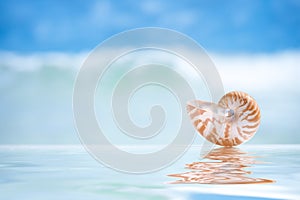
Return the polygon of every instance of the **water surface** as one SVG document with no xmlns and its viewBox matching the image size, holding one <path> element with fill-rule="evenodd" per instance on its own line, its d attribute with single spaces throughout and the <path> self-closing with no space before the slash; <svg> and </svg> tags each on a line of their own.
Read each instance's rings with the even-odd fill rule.
<svg viewBox="0 0 300 200">
<path fill-rule="evenodd" d="M 233 149 L 235 156 L 229 158 L 225 156 L 221 158 L 219 154 L 225 149 L 214 150 L 206 160 L 200 160 L 199 155 L 199 147 L 194 146 L 181 158 L 169 167 L 154 173 L 139 175 L 120 173 L 105 167 L 96 161 L 80 146 L 0 146 L 0 199 L 125 199 L 300 199 L 299 185 L 300 181 L 300 145 L 242 145 L 237 149 Z M 235 179 L 240 176 L 254 178 L 261 180 L 273 180 L 277 182 L 265 184 L 168 184 L 178 179 L 166 175 L 170 174 L 187 173 L 200 168 L 204 170 L 219 170 L 218 174 L 226 174 L 226 177 L 231 176 Z M 221 163 L 215 165 L 211 164 L 202 166 L 201 162 L 211 161 Z M 215 172 L 210 175 L 216 176 Z M 188 163 L 187 168 L 184 166 Z"/>
</svg>

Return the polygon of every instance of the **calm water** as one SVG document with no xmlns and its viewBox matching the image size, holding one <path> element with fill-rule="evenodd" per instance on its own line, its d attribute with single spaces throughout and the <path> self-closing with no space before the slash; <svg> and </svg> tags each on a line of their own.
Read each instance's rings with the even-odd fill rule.
<svg viewBox="0 0 300 200">
<path fill-rule="evenodd" d="M 80 146 L 0 146 L 0 199 L 242 199 L 300 199 L 299 185 L 300 181 L 300 145 L 258 145 L 253 146 L 242 145 L 231 153 L 223 149 L 216 149 L 207 159 L 199 160 L 199 147 L 194 146 L 180 159 L 168 168 L 154 173 L 141 175 L 134 175 L 116 172 L 103 166 L 96 161 Z M 219 183 L 220 176 L 233 177 L 243 177 L 237 180 L 275 180 L 262 184 L 206 184 L 210 183 Z M 189 174 L 193 181 L 188 181 L 170 184 L 183 179 L 167 176 L 171 174 L 184 174 Z M 209 164 L 213 161 L 224 162 L 215 165 Z M 212 181 L 207 183 L 207 172 Z"/>
</svg>

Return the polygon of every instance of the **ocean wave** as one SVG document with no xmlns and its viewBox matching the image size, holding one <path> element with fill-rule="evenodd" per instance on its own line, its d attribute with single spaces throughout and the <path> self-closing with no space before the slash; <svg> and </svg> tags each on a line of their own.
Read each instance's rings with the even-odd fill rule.
<svg viewBox="0 0 300 200">
<path fill-rule="evenodd" d="M 297 63 L 300 63 L 300 51 L 287 51 L 270 54 L 232 54 L 228 55 L 224 54 L 208 53 L 213 60 L 222 78 L 226 90 L 236 90 L 237 86 L 242 89 L 252 91 L 263 90 L 270 88 L 275 88 L 279 90 L 293 90 L 295 85 L 300 85 L 297 74 L 300 74 L 300 68 Z M 73 71 L 78 71 L 80 67 L 88 56 L 88 52 L 72 53 L 58 52 L 54 52 L 23 54 L 14 52 L 0 51 L 0 69 L 7 69 L 15 72 L 30 71 L 32 72 L 43 69 L 45 67 L 50 67 L 62 69 L 70 69 Z M 111 51 L 113 50 L 107 50 L 107 56 Z M 144 62 L 140 58 L 139 63 Z M 170 63 L 175 61 L 173 59 Z"/>
<path fill-rule="evenodd" d="M 3 125 L 1 129 L 4 134 L 0 134 L 0 143 L 55 143 L 78 143 L 74 130 L 74 125 L 72 121 L 72 92 L 77 72 L 88 55 L 88 52 L 74 53 L 62 53 L 64 52 L 22 54 L 14 52 L 2 52 L 0 54 L 0 100 L 1 110 L 0 119 Z M 230 55 L 209 53 L 219 72 L 226 92 L 232 90 L 240 90 L 248 93 L 256 99 L 261 108 L 263 121 L 259 133 L 250 143 L 300 143 L 300 138 L 297 133 L 300 111 L 299 107 L 300 93 L 298 86 L 300 85 L 299 73 L 300 51 L 293 51 L 270 54 L 260 54 Z M 141 57 L 138 63 L 143 62 Z M 169 62 L 177 62 L 176 59 Z M 120 140 L 120 145 L 124 141 Z"/>
</svg>

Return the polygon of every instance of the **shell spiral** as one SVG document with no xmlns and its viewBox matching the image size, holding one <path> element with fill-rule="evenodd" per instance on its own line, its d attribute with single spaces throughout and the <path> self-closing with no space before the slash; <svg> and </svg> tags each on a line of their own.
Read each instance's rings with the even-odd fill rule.
<svg viewBox="0 0 300 200">
<path fill-rule="evenodd" d="M 209 141 L 218 145 L 225 146 L 236 146 L 245 142 L 252 138 L 257 131 L 260 123 L 260 110 L 258 105 L 254 99 L 246 93 L 242 92 L 233 91 L 224 95 L 217 104 L 196 100 L 188 102 L 187 111 L 192 121 L 195 128 L 203 137 Z"/>
</svg>

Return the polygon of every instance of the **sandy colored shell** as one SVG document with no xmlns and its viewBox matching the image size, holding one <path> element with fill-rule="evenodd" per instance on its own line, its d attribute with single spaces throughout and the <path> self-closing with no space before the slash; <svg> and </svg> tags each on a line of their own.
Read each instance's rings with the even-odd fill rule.
<svg viewBox="0 0 300 200">
<path fill-rule="evenodd" d="M 187 111 L 192 121 L 194 126 L 201 135 L 209 141 L 218 145 L 225 146 L 235 146 L 247 141 L 257 132 L 260 122 L 260 110 L 256 102 L 252 97 L 245 93 L 241 92 L 233 91 L 223 96 L 217 104 L 196 100 L 189 102 L 187 106 Z"/>
</svg>

